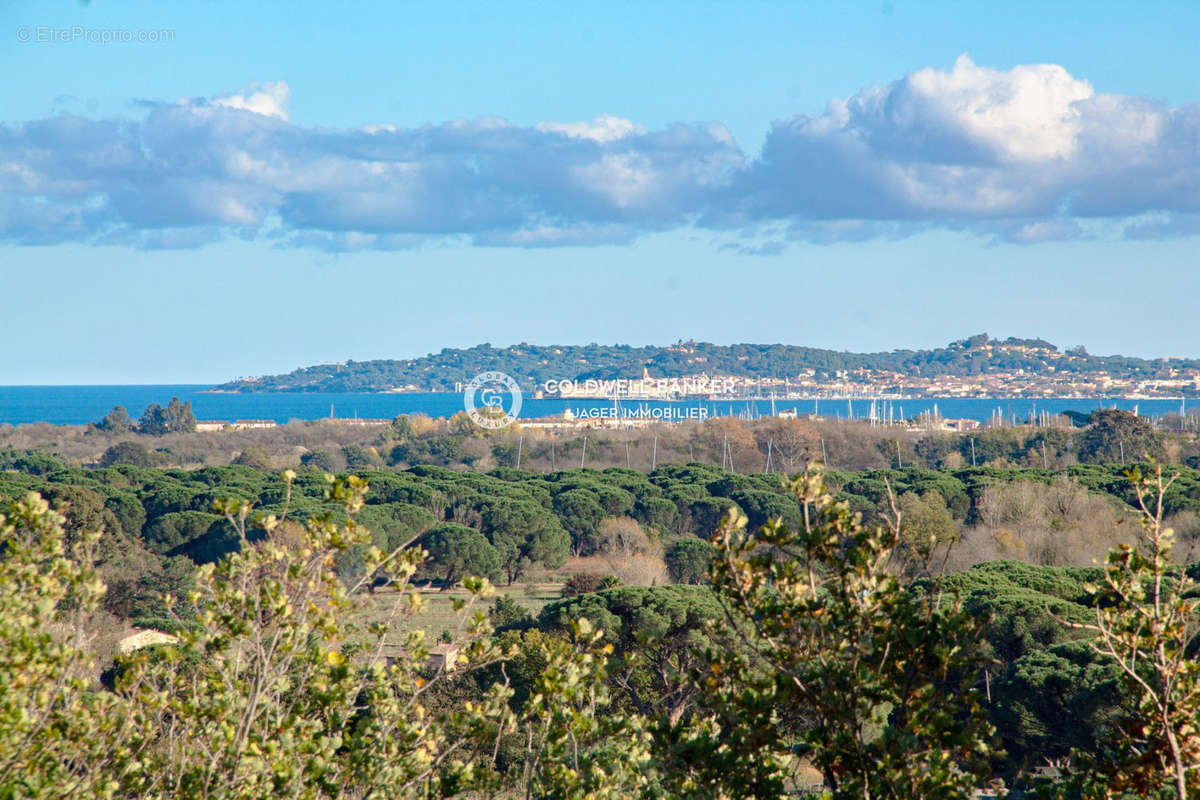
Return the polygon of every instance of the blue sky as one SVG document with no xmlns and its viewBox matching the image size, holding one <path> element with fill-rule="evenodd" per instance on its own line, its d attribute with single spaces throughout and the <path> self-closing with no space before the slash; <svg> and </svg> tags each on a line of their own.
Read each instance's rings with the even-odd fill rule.
<svg viewBox="0 0 1200 800">
<path fill-rule="evenodd" d="M 0 9 L 0 73 L 7 75 L 0 106 L 0 274 L 5 282 L 0 383 L 207 382 L 350 358 L 403 357 L 486 341 L 668 343 L 681 338 L 792 343 L 855 350 L 934 346 L 983 330 L 1137 355 L 1200 355 L 1194 298 L 1200 295 L 1200 77 L 1194 51 L 1200 8 L 1189 3 L 880 3 L 432 4 L 93 2 L 8 3 Z"/>
</svg>

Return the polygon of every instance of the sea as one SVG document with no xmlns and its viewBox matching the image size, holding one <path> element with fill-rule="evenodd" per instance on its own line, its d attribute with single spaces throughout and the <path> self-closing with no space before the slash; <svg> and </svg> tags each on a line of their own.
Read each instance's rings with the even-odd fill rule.
<svg viewBox="0 0 1200 800">
<path fill-rule="evenodd" d="M 402 414 L 423 414 L 433 417 L 448 417 L 464 408 L 464 396 L 454 393 L 212 393 L 206 385 L 84 385 L 76 386 L 0 386 L 0 424 L 14 425 L 40 423 L 75 425 L 98 421 L 115 406 L 122 405 L 136 420 L 150 403 L 167 404 L 173 396 L 190 403 L 199 420 L 271 419 L 280 424 L 333 417 L 389 419 Z M 743 400 L 622 401 L 616 410 L 611 400 L 543 398 L 523 397 L 518 417 L 526 419 L 559 416 L 568 410 L 577 417 L 639 416 L 671 420 L 691 420 L 726 416 L 756 418 L 793 410 L 802 416 L 814 413 L 827 418 L 864 419 L 872 414 L 871 398 Z M 1087 413 L 1098 408 L 1120 408 L 1153 417 L 1189 411 L 1192 405 L 1200 406 L 1200 400 L 1189 403 L 1176 399 L 1074 398 L 1001 399 L 973 398 L 912 398 L 873 401 L 875 416 L 900 420 L 931 413 L 952 419 L 964 418 L 986 422 L 1000 418 L 1007 422 L 1022 422 L 1045 413 L 1056 414 L 1071 410 Z"/>
</svg>

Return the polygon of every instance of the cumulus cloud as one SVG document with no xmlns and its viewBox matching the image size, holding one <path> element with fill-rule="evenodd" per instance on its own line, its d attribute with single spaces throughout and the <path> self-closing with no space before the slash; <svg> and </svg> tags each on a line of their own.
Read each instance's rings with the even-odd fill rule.
<svg viewBox="0 0 1200 800">
<path fill-rule="evenodd" d="M 628 242 L 641 233 L 681 226 L 744 166 L 743 155 L 723 127 L 678 125 L 651 132 L 617 117 L 600 117 L 588 123 L 553 123 L 521 128 L 495 116 L 406 129 L 383 122 L 354 130 L 314 130 L 291 124 L 287 118 L 288 87 L 284 82 L 256 85 L 240 93 L 149 106 L 145 119 L 137 122 L 98 121 L 70 115 L 0 128 L 0 195 L 3 199 L 0 237 L 32 245 L 74 240 L 158 247 L 207 241 L 211 230 L 257 231 L 277 244 L 342 251 L 409 247 L 433 237 L 460 236 L 479 243 L 515 246 Z M 184 235 L 186 228 L 204 229 L 204 234 Z"/>
<path fill-rule="evenodd" d="M 1091 84 L 1073 77 L 1058 65 L 1022 65 L 1005 72 L 976 65 L 963 54 L 948 73 L 928 68 L 917 72 L 887 91 L 870 93 L 853 99 L 865 114 L 877 118 L 875 134 L 883 139 L 891 138 L 901 155 L 925 150 L 927 157 L 938 158 L 940 149 L 947 146 L 971 159 L 1004 163 L 1036 162 L 1069 157 L 1075 152 L 1081 113 L 1075 104 L 1095 95 Z M 888 125 L 878 125 L 879 118 L 886 117 Z"/>
<path fill-rule="evenodd" d="M 762 219 L 894 221 L 937 224 L 955 228 L 1001 219 L 1017 222 L 1014 241 L 1046 240 L 1079 231 L 1074 217 L 1120 217 L 1152 210 L 1194 211 L 1200 203 L 1200 104 L 1173 109 L 1143 98 L 1101 94 L 1057 65 L 1023 65 L 1007 71 L 981 67 L 962 55 L 948 72 L 925 68 L 889 86 L 867 89 L 845 100 L 834 100 L 821 116 L 799 115 L 772 125 L 761 158 L 741 173 L 727 203 L 713 210 L 712 224 L 736 225 Z"/>
<path fill-rule="evenodd" d="M 723 126 L 678 124 L 651 131 L 622 116 L 600 115 L 589 121 L 548 121 L 524 128 L 494 116 L 407 128 L 384 122 L 339 130 L 305 128 L 289 121 L 287 82 L 260 83 L 230 94 L 148 105 L 143 120 L 98 120 L 70 114 L 0 128 L 0 240 L 28 245 L 75 241 L 154 247 L 196 247 L 229 235 L 336 251 L 409 248 L 434 239 L 455 238 L 478 245 L 534 247 L 626 243 L 646 233 L 694 225 L 732 234 L 743 242 L 766 226 L 780 232 L 765 245 L 735 245 L 748 252 L 778 253 L 785 241 L 829 242 L 898 237 L 934 227 L 972 231 L 1004 241 L 1029 244 L 1079 237 L 1087 220 L 1110 221 L 1128 237 L 1195 235 L 1200 214 L 1200 103 L 1173 108 L 1152 99 L 1102 93 L 1059 65 L 1039 64 L 994 70 L 962 56 L 948 70 L 922 69 L 895 82 L 832 101 L 821 115 L 799 114 L 771 125 L 761 157 L 749 160 Z"/>
<path fill-rule="evenodd" d="M 645 129 L 630 120 L 611 115 L 601 115 L 588 122 L 547 122 L 539 123 L 534 127 L 539 131 L 560 133 L 571 138 L 582 138 L 600 142 L 609 142 L 624 138 L 629 135 L 645 133 Z"/>
<path fill-rule="evenodd" d="M 253 85 L 244 92 L 218 96 L 210 100 L 214 106 L 251 111 L 257 114 L 276 117 L 284 120 L 288 120 L 288 106 L 290 99 L 290 88 L 284 80 Z"/>
</svg>

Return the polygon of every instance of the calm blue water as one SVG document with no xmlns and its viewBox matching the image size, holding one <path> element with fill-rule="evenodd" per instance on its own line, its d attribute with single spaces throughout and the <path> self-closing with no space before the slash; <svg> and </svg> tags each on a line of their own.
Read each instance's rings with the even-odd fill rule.
<svg viewBox="0 0 1200 800">
<path fill-rule="evenodd" d="M 83 424 L 99 420 L 116 405 L 123 405 L 134 418 L 139 417 L 149 403 L 166 404 L 172 396 L 191 401 L 197 418 L 206 420 L 273 419 L 280 423 L 329 417 L 331 408 L 337 417 L 389 418 L 406 413 L 420 413 L 443 418 L 463 409 L 462 396 L 450 393 L 386 394 L 355 393 L 269 394 L 208 394 L 202 385 L 141 385 L 133 386 L 0 386 L 0 424 L 48 423 L 61 424 Z M 935 402 L 942 417 L 988 420 L 998 408 L 1006 419 L 1023 419 L 1031 412 L 1091 411 L 1101 405 L 1132 410 L 1136 405 L 1141 414 L 1156 416 L 1180 411 L 1180 400 L 1064 399 L 945 399 L 891 401 L 894 416 L 910 417 L 931 410 Z M 695 415 L 695 410 L 702 406 L 708 416 L 742 416 L 769 415 L 771 402 L 707 402 L 683 401 L 675 403 L 653 402 L 621 404 L 624 409 L 668 409 L 677 416 Z M 776 411 L 795 408 L 802 414 L 815 412 L 827 416 L 865 418 L 870 402 L 864 400 L 776 401 Z M 559 415 L 568 407 L 576 413 L 611 411 L 611 403 L 597 400 L 525 399 L 520 416 L 530 418 Z"/>
</svg>

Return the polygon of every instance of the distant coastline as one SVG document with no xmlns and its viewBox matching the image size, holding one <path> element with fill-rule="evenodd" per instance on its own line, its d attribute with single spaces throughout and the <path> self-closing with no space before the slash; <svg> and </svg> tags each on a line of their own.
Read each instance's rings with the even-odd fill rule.
<svg viewBox="0 0 1200 800">
<path fill-rule="evenodd" d="M 394 394 L 453 393 L 482 371 L 498 371 L 510 376 L 531 396 L 589 399 L 616 397 L 629 400 L 671 399 L 679 395 L 660 384 L 720 382 L 729 386 L 719 392 L 682 392 L 690 398 L 740 400 L 771 397 L 787 400 L 861 398 L 959 398 L 1036 399 L 1110 397 L 1133 399 L 1200 398 L 1200 359 L 1153 359 L 1091 355 L 1083 346 L 1063 350 L 1041 339 L 996 339 L 980 334 L 931 350 L 896 350 L 884 353 L 853 353 L 783 344 L 718 345 L 692 341 L 666 346 L 631 347 L 622 345 L 516 345 L 499 349 L 485 344 L 466 349 L 448 349 L 416 359 L 357 361 L 302 367 L 285 374 L 236 379 L 212 388 L 213 393 L 292 393 L 359 392 Z M 589 390 L 587 384 L 618 388 Z M 641 383 L 641 389 L 621 388 Z"/>
</svg>

